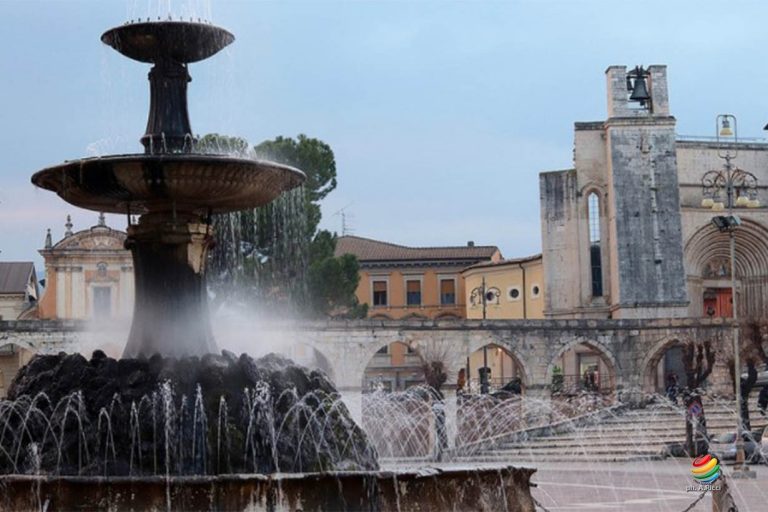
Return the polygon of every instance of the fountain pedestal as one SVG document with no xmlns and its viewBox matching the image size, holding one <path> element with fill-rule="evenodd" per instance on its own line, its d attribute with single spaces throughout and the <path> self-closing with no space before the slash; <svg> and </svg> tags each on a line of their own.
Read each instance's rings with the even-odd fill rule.
<svg viewBox="0 0 768 512">
<path fill-rule="evenodd" d="M 212 241 L 212 230 L 209 224 L 199 223 L 199 218 L 192 214 L 157 212 L 141 216 L 139 224 L 129 226 L 126 248 L 130 249 L 133 255 L 136 284 L 134 316 L 130 333 L 123 358 L 148 357 L 158 353 L 164 356 L 201 355 L 217 352 L 210 321 L 205 282 L 205 266 L 208 249 Z"/>
</svg>

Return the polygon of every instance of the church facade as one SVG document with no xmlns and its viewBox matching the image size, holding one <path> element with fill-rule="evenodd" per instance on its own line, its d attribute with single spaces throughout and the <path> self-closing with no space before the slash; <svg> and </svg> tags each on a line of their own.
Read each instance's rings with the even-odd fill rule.
<svg viewBox="0 0 768 512">
<path fill-rule="evenodd" d="M 717 213 L 704 203 L 703 174 L 724 168 L 723 151 L 734 153 L 733 165 L 755 175 L 758 186 L 738 192 L 750 195 L 736 204 L 752 206 L 735 210 L 742 223 L 736 230 L 736 290 L 740 317 L 756 318 L 762 316 L 768 303 L 768 215 L 766 189 L 768 182 L 768 145 L 765 141 L 679 136 L 669 107 L 666 66 L 650 66 L 639 79 L 644 79 L 648 98 L 640 104 L 632 100 L 631 84 L 638 72 L 618 65 L 607 68 L 607 120 L 575 123 L 573 169 L 540 173 L 541 214 L 545 296 L 544 315 L 549 318 L 661 318 L 732 317 L 729 235 L 718 230 L 711 220 Z"/>
<path fill-rule="evenodd" d="M 64 319 L 109 320 L 131 317 L 133 311 L 134 293 L 134 283 L 133 266 L 130 252 L 124 248 L 126 233 L 108 227 L 102 214 L 96 226 L 73 233 L 70 218 L 66 222 L 64 237 L 54 245 L 49 229 L 46 237 L 45 248 L 39 251 L 45 262 L 46 287 L 38 306 L 38 316 L 42 319 Z"/>
</svg>

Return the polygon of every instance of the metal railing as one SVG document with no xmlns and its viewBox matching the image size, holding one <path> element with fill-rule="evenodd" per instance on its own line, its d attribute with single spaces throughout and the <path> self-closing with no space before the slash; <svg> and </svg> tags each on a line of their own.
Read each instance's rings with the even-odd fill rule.
<svg viewBox="0 0 768 512">
<path fill-rule="evenodd" d="M 676 137 L 676 141 L 687 142 L 718 142 L 725 145 L 731 145 L 735 144 L 734 142 L 725 140 L 721 138 L 714 136 L 690 135 L 682 135 L 678 134 Z M 756 137 L 743 137 L 739 136 L 738 143 L 749 143 L 768 144 L 768 139 Z"/>
<path fill-rule="evenodd" d="M 507 384 L 518 378 L 513 376 L 507 377 L 503 377 L 488 378 L 489 386 L 489 393 L 500 391 Z M 481 382 L 479 378 L 470 378 L 468 384 L 468 390 L 465 386 L 465 392 L 471 394 L 476 394 L 480 393 L 481 387 Z"/>
<path fill-rule="evenodd" d="M 596 373 L 588 375 L 566 374 L 559 374 L 563 379 L 553 378 L 551 385 L 552 392 L 560 392 L 568 394 L 584 391 L 607 393 L 614 391 L 614 384 L 612 375 L 602 375 Z"/>
</svg>

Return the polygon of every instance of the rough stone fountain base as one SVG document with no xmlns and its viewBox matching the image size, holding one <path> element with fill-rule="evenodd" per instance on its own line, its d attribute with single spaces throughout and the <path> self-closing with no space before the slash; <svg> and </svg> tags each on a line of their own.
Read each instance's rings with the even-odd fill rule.
<svg viewBox="0 0 768 512">
<path fill-rule="evenodd" d="M 363 431 L 355 424 L 334 386 L 321 371 L 309 370 L 273 353 L 258 359 L 223 351 L 222 355 L 209 354 L 203 357 L 131 359 L 112 360 L 97 350 L 89 361 L 79 354 L 39 355 L 19 371 L 9 390 L 8 400 L 0 401 L 0 473 L 7 474 L 132 477 L 212 475 L 245 473 L 318 472 L 341 470 L 369 471 L 378 469 L 375 452 Z"/>
<path fill-rule="evenodd" d="M 535 469 L 507 467 L 491 469 L 464 468 L 445 470 L 426 468 L 414 471 L 340 472 L 331 473 L 222 475 L 213 477 L 115 477 L 109 478 L 87 477 L 62 477 L 6 476 L 0 478 L 3 489 L 2 510 L 24 511 L 29 510 L 108 510 L 113 511 L 132 510 L 155 511 L 167 510 L 274 511 L 306 512 L 345 511 L 397 511 L 401 512 L 464 511 L 486 511 L 533 512 L 535 508 L 530 492 L 530 478 Z"/>
</svg>

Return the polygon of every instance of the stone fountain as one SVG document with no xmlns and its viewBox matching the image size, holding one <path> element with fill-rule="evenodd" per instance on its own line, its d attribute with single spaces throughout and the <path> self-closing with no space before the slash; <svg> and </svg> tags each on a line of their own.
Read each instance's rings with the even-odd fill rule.
<svg viewBox="0 0 768 512">
<path fill-rule="evenodd" d="M 205 261 L 213 239 L 211 215 L 264 205 L 303 182 L 303 172 L 274 162 L 197 152 L 187 109 L 189 64 L 211 57 L 235 40 L 231 33 L 206 22 L 168 21 L 129 23 L 105 32 L 102 41 L 129 58 L 150 64 L 150 111 L 145 135 L 141 139 L 145 153 L 80 159 L 43 169 L 31 177 L 34 185 L 53 191 L 70 204 L 95 211 L 126 214 L 129 222 L 127 242 L 135 265 L 136 297 L 132 327 L 122 360 L 114 360 L 97 350 L 89 360 L 79 354 L 38 355 L 19 372 L 0 406 L 0 462 L 1 510 L 66 510 L 77 508 L 120 510 L 440 510 L 455 509 L 529 511 L 534 509 L 528 486 L 533 470 L 504 467 L 483 470 L 470 467 L 442 470 L 430 468 L 395 472 L 380 472 L 375 450 L 324 373 L 300 367 L 274 353 L 257 360 L 223 351 L 217 356 L 206 299 Z M 137 224 L 130 223 L 133 215 L 141 215 Z"/>
<path fill-rule="evenodd" d="M 146 132 L 141 139 L 145 153 L 91 158 L 71 161 L 39 171 L 31 179 L 35 185 L 53 191 L 70 204 L 95 211 L 141 216 L 137 225 L 129 225 L 126 246 L 132 251 L 136 281 L 136 296 L 132 327 L 123 357 L 162 355 L 201 355 L 217 352 L 209 318 L 205 282 L 205 263 L 212 240 L 211 214 L 254 208 L 267 204 L 283 192 L 301 184 L 306 176 L 297 169 L 271 162 L 228 156 L 195 153 L 196 141 L 191 128 L 187 105 L 187 86 L 190 81 L 189 64 L 209 58 L 234 41 L 234 35 L 211 24 L 180 21 L 130 23 L 109 30 L 100 37 L 103 42 L 129 58 L 154 65 L 149 72 L 150 106 Z"/>
</svg>

